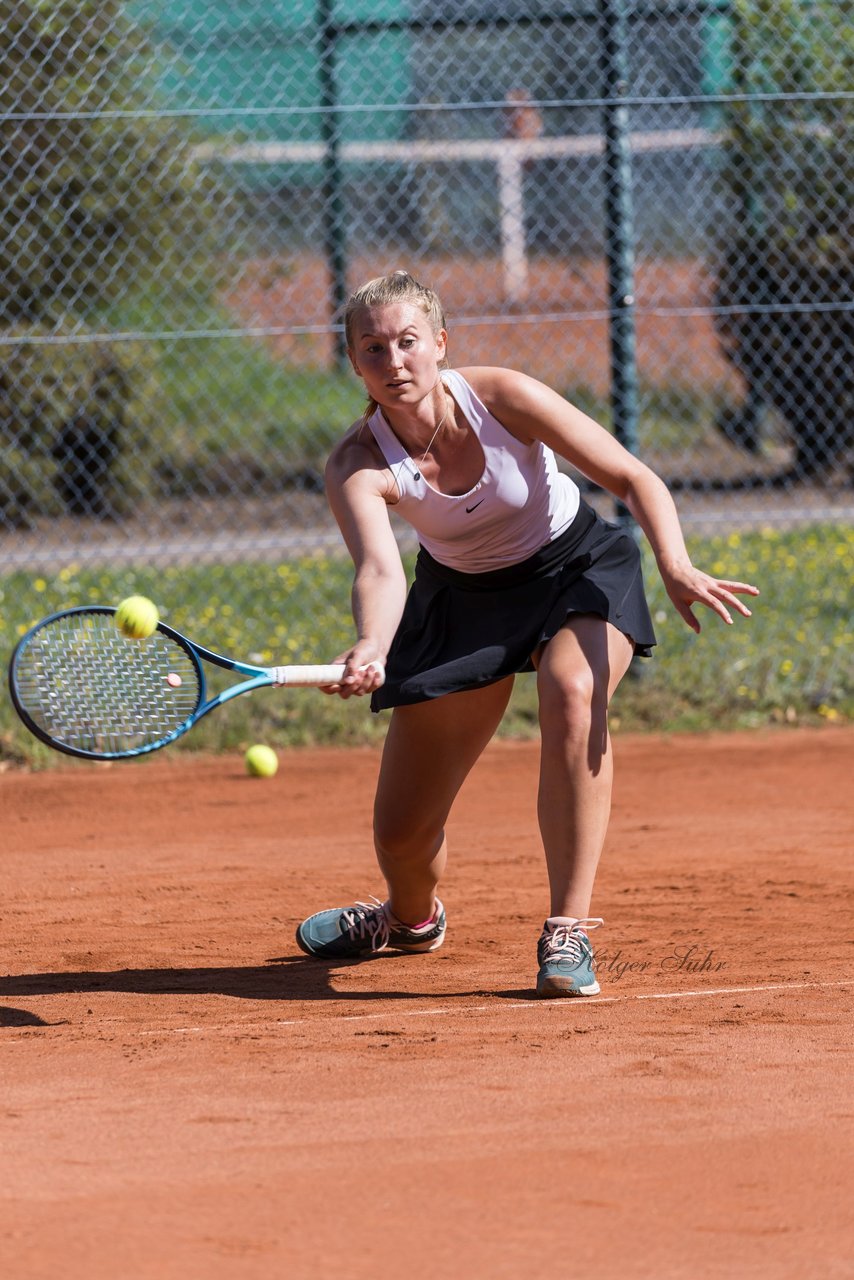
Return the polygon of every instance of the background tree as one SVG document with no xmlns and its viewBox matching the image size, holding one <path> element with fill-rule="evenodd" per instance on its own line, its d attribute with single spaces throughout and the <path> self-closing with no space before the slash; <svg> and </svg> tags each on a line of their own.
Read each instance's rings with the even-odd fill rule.
<svg viewBox="0 0 854 1280">
<path fill-rule="evenodd" d="M 744 375 L 749 390 L 744 416 L 729 427 L 748 447 L 755 446 L 755 406 L 761 401 L 777 410 L 791 427 L 796 447 L 795 476 L 819 474 L 851 444 L 854 427 L 854 317 L 850 311 L 854 280 L 854 106 L 842 96 L 854 79 L 854 20 L 851 6 L 834 0 L 733 0 L 730 50 L 733 93 L 763 97 L 734 101 L 726 109 L 727 134 L 725 178 L 731 197 L 731 216 L 718 246 L 718 303 L 727 310 L 718 320 L 726 355 Z"/>
<path fill-rule="evenodd" d="M 143 398 L 129 351 L 117 344 L 91 343 L 87 330 L 114 300 L 141 288 L 165 289 L 178 276 L 203 292 L 212 249 L 212 207 L 205 176 L 191 158 L 192 141 L 181 122 L 158 115 L 152 85 L 152 55 L 142 30 L 128 20 L 121 0 L 0 0 L 0 338 L 0 452 L 6 479 L 0 484 L 0 511 L 13 523 L 26 522 L 28 510 L 50 511 L 58 503 L 78 514 L 113 515 L 120 509 L 120 474 L 115 471 L 125 434 L 132 429 Z M 51 346 L 52 335 L 78 335 L 78 345 Z"/>
<path fill-rule="evenodd" d="M 163 275 L 170 259 L 203 255 L 210 223 L 203 175 L 190 156 L 191 140 L 182 121 L 156 116 L 151 84 L 152 57 L 141 28 L 129 22 L 119 0 L 0 0 L 0 112 L 3 116 L 0 149 L 2 256 L 0 260 L 0 321 L 41 320 L 60 309 L 71 309 L 79 320 L 139 281 Z"/>
</svg>

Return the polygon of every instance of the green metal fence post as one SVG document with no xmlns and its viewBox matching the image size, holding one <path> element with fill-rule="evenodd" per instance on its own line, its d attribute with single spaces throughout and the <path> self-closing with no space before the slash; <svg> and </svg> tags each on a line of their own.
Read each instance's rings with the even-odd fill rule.
<svg viewBox="0 0 854 1280">
<path fill-rule="evenodd" d="M 628 24 L 624 0 L 599 0 L 602 39 L 601 64 L 603 79 L 603 127 L 605 139 L 604 166 L 605 207 L 605 249 L 607 266 L 611 369 L 611 401 L 616 438 L 631 452 L 637 452 L 638 390 L 636 347 L 634 278 L 634 244 L 631 151 L 628 108 L 625 101 L 628 87 Z M 617 517 L 623 523 L 634 524 L 623 504 L 618 504 Z"/>
<path fill-rule="evenodd" d="M 318 0 L 317 16 L 319 40 L 319 77 L 321 116 L 321 136 L 325 146 L 323 162 L 324 182 L 324 244 L 330 279 L 330 310 L 334 324 L 339 324 L 347 298 L 346 269 L 346 236 L 343 207 L 343 172 L 340 153 L 341 143 L 340 110 L 337 98 L 337 45 L 338 33 L 334 18 L 334 0 Z M 339 368 L 347 365 L 346 343 L 343 333 L 337 328 L 333 335 L 334 359 Z"/>
</svg>

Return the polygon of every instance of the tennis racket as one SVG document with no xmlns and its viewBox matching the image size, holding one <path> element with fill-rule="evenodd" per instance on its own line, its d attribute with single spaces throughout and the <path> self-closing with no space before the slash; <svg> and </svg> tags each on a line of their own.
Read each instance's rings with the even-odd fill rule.
<svg viewBox="0 0 854 1280">
<path fill-rule="evenodd" d="M 82 606 L 50 615 L 28 631 L 16 645 L 9 667 L 10 697 L 21 720 L 35 736 L 50 747 L 73 756 L 99 760 L 137 757 L 160 749 L 188 732 L 203 716 L 234 697 L 267 686 L 317 686 L 336 683 L 344 676 L 344 664 L 262 667 L 229 659 L 198 645 L 162 622 L 147 640 L 125 640 L 114 623 L 115 608 L 103 606 Z M 247 677 L 208 699 L 203 664 L 211 664 Z"/>
</svg>

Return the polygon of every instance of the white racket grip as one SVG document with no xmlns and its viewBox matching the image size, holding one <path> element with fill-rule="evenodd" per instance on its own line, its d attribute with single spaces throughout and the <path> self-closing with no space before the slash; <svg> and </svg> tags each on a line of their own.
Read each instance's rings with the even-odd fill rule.
<svg viewBox="0 0 854 1280">
<path fill-rule="evenodd" d="M 272 682 L 275 687 L 289 686 L 294 687 L 313 687 L 338 683 L 343 677 L 346 668 L 343 664 L 313 665 L 290 665 L 271 668 Z M 384 683 L 385 673 L 383 665 L 377 661 L 368 665 L 374 667 L 380 674 L 380 683 Z"/>
</svg>

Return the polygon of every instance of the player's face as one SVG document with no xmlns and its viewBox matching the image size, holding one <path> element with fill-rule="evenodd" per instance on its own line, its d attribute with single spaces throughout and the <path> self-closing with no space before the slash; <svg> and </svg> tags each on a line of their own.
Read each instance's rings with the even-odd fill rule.
<svg viewBox="0 0 854 1280">
<path fill-rule="evenodd" d="M 355 316 L 353 327 L 354 339 L 349 354 L 355 370 L 364 381 L 369 394 L 380 406 L 415 405 L 434 388 L 439 374 L 439 363 L 445 355 L 446 335 L 444 329 L 435 335 L 427 318 L 419 308 L 410 304 L 391 304 L 386 306 L 361 309 Z"/>
</svg>

